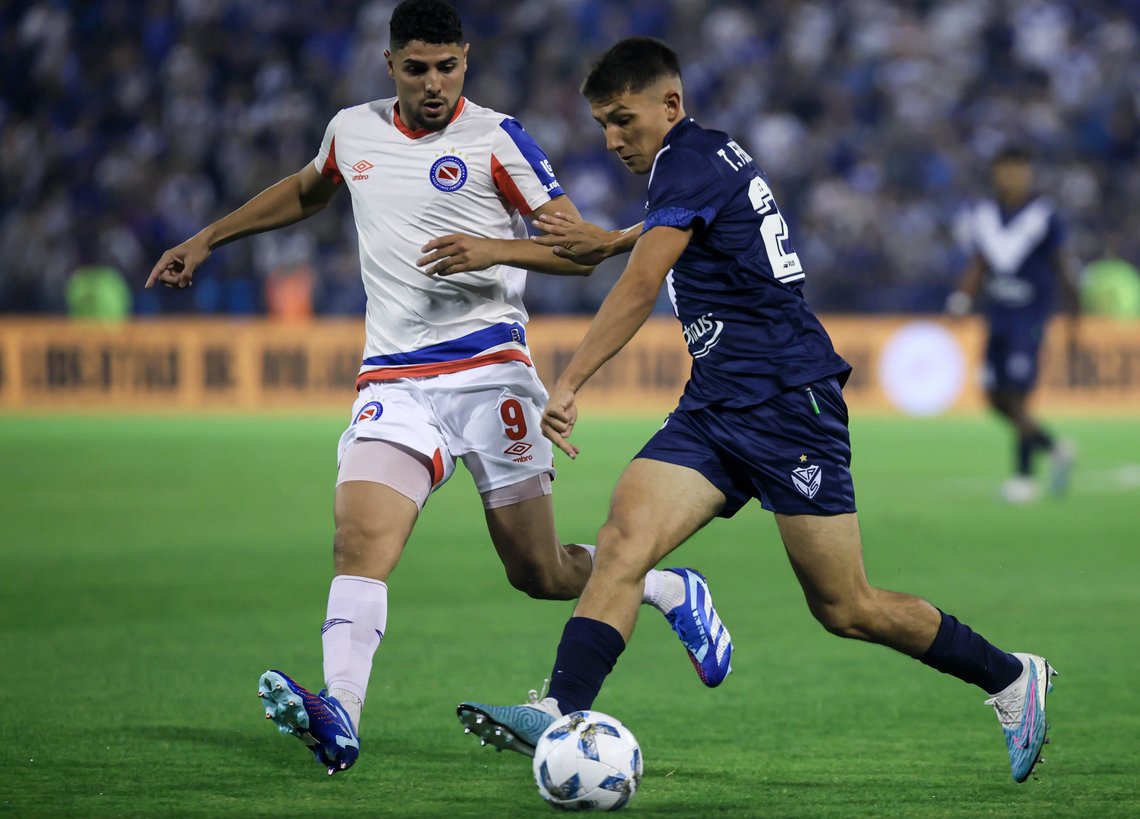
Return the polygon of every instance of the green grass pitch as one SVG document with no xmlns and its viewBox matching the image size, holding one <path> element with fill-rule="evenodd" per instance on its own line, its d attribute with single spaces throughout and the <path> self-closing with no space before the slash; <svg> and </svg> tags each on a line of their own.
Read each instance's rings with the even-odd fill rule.
<svg viewBox="0 0 1140 819">
<path fill-rule="evenodd" d="M 274 665 L 320 688 L 320 630 L 330 569 L 331 501 L 338 419 L 92 418 L 0 418 L 0 815 L 269 816 L 545 816 L 526 759 L 491 752 L 460 732 L 453 708 L 464 697 L 511 703 L 542 683 L 571 604 L 532 601 L 509 588 L 489 544 L 477 496 L 463 471 L 431 501 L 391 582 L 390 628 L 376 661 L 363 726 L 363 756 L 353 771 L 330 779 L 297 741 L 278 735 L 262 718 L 255 692 L 258 673 Z M 869 577 L 878 585 L 923 595 L 1006 648 L 1044 653 L 1062 672 L 1049 704 L 1053 739 L 1036 781 L 1014 785 L 998 725 L 981 692 L 884 649 L 829 637 L 808 615 L 769 516 L 754 503 L 731 521 L 716 521 L 672 557 L 705 570 L 736 643 L 735 672 L 720 690 L 704 690 L 666 624 L 650 609 L 596 706 L 629 724 L 643 746 L 647 772 L 630 813 L 645 816 L 1123 816 L 1140 814 L 1140 652 L 1140 434 L 1135 421 L 1066 420 L 1056 427 L 1081 445 L 1082 459 L 1071 497 L 1026 508 L 1007 508 L 993 499 L 1010 460 L 1010 439 L 995 421 L 981 418 L 927 421 L 863 419 L 853 426 L 856 480 Z M 620 468 L 660 421 L 586 418 L 576 433 L 584 452 L 576 463 L 561 461 L 555 503 L 564 539 L 592 542 Z"/>
</svg>

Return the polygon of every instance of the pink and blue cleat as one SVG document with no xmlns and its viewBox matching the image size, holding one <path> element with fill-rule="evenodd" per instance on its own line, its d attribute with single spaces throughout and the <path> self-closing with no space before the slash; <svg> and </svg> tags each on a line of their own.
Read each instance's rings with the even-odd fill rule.
<svg viewBox="0 0 1140 819">
<path fill-rule="evenodd" d="M 984 702 L 994 708 L 1002 727 L 1009 754 L 1012 778 L 1019 783 L 1026 781 L 1041 758 L 1042 747 L 1048 743 L 1048 726 L 1045 715 L 1046 696 L 1052 689 L 1050 678 L 1058 674 L 1042 656 L 1019 653 L 1014 653 L 1025 669 L 1020 677 L 1006 689 Z"/>
<path fill-rule="evenodd" d="M 360 748 L 359 738 L 349 716 L 335 697 L 327 696 L 324 691 L 314 695 L 280 671 L 268 670 L 259 679 L 258 694 L 264 707 L 265 718 L 273 721 L 281 733 L 296 736 L 311 750 L 330 775 L 346 770 L 356 762 Z"/>
</svg>

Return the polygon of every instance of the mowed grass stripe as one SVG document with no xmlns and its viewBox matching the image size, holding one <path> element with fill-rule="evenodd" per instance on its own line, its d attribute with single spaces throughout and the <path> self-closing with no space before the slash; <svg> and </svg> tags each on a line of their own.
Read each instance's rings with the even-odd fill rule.
<svg viewBox="0 0 1140 819">
<path fill-rule="evenodd" d="M 519 702 L 546 674 L 571 604 L 531 601 L 508 587 L 484 528 L 481 505 L 463 470 L 430 503 L 391 582 L 391 616 L 364 712 L 362 761 L 350 774 L 329 779 L 296 741 L 278 736 L 261 718 L 255 694 L 257 674 L 273 665 L 319 688 L 321 624 L 330 570 L 332 484 L 341 419 L 169 418 L 0 418 L 0 682 L 7 697 L 0 719 L 0 811 L 18 815 L 269 815 L 513 816 L 544 812 L 523 757 L 492 754 L 460 734 L 453 708 L 461 698 Z M 597 704 L 633 728 L 646 753 L 646 779 L 630 810 L 645 816 L 1037 816 L 1127 816 L 1140 811 L 1140 719 L 1131 685 L 1140 665 L 1132 649 L 1140 622 L 1139 490 L 1099 491 L 1106 475 L 1140 461 L 1140 435 L 1129 421 L 1064 420 L 1056 427 L 1081 445 L 1081 470 L 1070 497 L 1015 510 L 993 500 L 1013 447 L 998 423 L 981 418 L 930 421 L 862 420 L 853 427 L 857 491 L 869 575 L 878 585 L 922 594 L 1009 649 L 1042 651 L 1062 670 L 1049 708 L 1054 738 L 1037 782 L 1012 784 L 998 727 L 980 692 L 880 648 L 841 641 L 824 633 L 808 615 L 769 516 L 754 503 L 731 521 L 715 521 L 669 561 L 705 570 L 737 646 L 734 674 L 720 690 L 704 690 L 668 627 L 650 609 Z M 660 421 L 586 417 L 574 434 L 584 453 L 576 463 L 560 459 L 555 502 L 565 540 L 592 542 L 621 468 Z"/>
</svg>

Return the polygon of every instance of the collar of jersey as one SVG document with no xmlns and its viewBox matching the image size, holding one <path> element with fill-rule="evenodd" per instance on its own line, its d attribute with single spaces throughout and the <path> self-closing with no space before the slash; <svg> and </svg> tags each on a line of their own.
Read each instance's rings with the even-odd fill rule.
<svg viewBox="0 0 1140 819">
<path fill-rule="evenodd" d="M 424 128 L 416 130 L 410 129 L 402 120 L 399 113 L 399 103 L 395 102 L 393 121 L 396 128 L 407 137 L 414 140 L 439 132 Z M 455 121 L 460 115 L 464 109 L 466 101 L 465 97 L 461 96 L 448 123 L 449 125 Z"/>
<path fill-rule="evenodd" d="M 996 197 L 992 200 L 997 207 L 1002 223 L 1007 224 L 1022 213 L 1026 211 L 1037 203 L 1042 197 L 1034 191 L 1030 193 L 1029 197 L 1019 205 L 1009 210 Z"/>
<path fill-rule="evenodd" d="M 663 140 L 663 147 L 669 145 L 672 140 L 678 135 L 678 133 L 690 125 L 696 125 L 695 120 L 690 117 L 685 117 L 671 128 L 669 132 L 665 136 Z"/>
</svg>

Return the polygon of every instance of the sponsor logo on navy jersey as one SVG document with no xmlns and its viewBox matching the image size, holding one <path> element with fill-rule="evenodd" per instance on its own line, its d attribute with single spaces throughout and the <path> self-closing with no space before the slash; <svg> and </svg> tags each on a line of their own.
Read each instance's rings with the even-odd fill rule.
<svg viewBox="0 0 1140 819">
<path fill-rule="evenodd" d="M 373 421 L 379 419 L 383 413 L 383 405 L 378 401 L 372 401 L 365 404 L 358 413 L 353 423 L 354 425 L 362 422 Z"/>
<path fill-rule="evenodd" d="M 461 188 L 466 182 L 468 175 L 467 167 L 464 161 L 455 155 L 446 155 L 436 160 L 432 166 L 429 175 L 431 183 L 438 189 L 445 192 L 453 192 Z"/>
<path fill-rule="evenodd" d="M 710 318 L 713 314 L 709 313 L 683 327 L 683 334 L 686 344 L 690 347 L 690 351 L 693 358 L 700 358 L 707 354 L 719 341 L 723 330 L 723 322 Z"/>
</svg>

